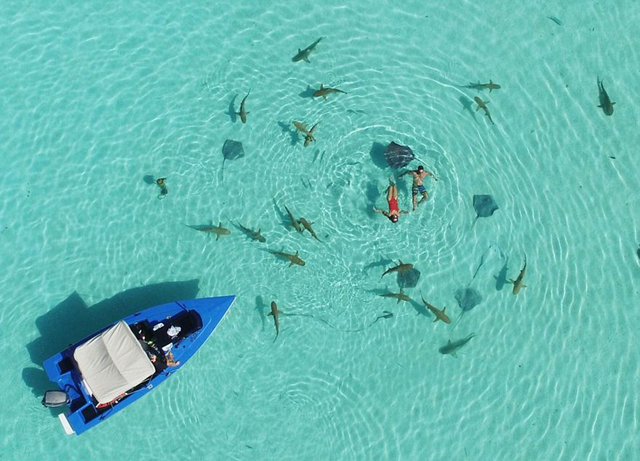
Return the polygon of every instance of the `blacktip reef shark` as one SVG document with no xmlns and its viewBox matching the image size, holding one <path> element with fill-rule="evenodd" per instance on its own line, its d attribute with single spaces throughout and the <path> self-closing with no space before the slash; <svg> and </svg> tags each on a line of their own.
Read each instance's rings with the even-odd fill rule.
<svg viewBox="0 0 640 461">
<path fill-rule="evenodd" d="M 304 144 L 304 147 L 307 147 L 310 143 L 311 142 L 315 142 L 315 138 L 313 134 L 313 132 L 317 126 L 318 124 L 317 122 L 310 130 L 306 132 Z"/>
<path fill-rule="evenodd" d="M 486 116 L 488 117 L 492 124 L 496 125 L 493 121 L 489 111 L 487 105 L 490 101 L 484 101 L 480 98 L 477 95 L 473 98 L 477 105 L 476 111 L 483 109 L 483 112 L 484 110 Z"/>
<path fill-rule="evenodd" d="M 222 226 L 220 221 L 218 226 L 188 226 L 195 230 L 208 233 L 216 234 L 216 242 L 221 235 L 230 235 L 230 230 L 223 227 Z"/>
<path fill-rule="evenodd" d="M 315 91 L 312 96 L 313 97 L 322 97 L 325 101 L 327 95 L 333 93 L 341 93 L 346 94 L 346 92 L 336 88 L 325 87 L 321 83 L 320 88 L 320 89 Z"/>
<path fill-rule="evenodd" d="M 519 293 L 522 288 L 527 287 L 524 283 L 524 279 L 526 272 L 527 263 L 526 259 L 526 255 L 525 255 L 523 268 L 521 270 L 518 276 L 515 281 L 510 279 L 510 283 L 514 284 L 513 290 L 513 294 L 516 295 Z"/>
<path fill-rule="evenodd" d="M 249 91 L 246 96 L 245 96 L 241 102 L 240 107 L 240 111 L 236 114 L 240 116 L 242 123 L 246 123 L 249 112 L 246 111 L 245 106 L 246 99 L 247 99 L 251 91 L 250 89 Z"/>
<path fill-rule="evenodd" d="M 445 346 L 440 347 L 439 352 L 444 355 L 450 355 L 457 358 L 457 352 L 471 339 L 475 336 L 475 333 L 471 333 L 468 337 L 452 342 L 450 339 Z"/>
<path fill-rule="evenodd" d="M 274 319 L 275 328 L 276 332 L 276 337 L 275 337 L 273 342 L 275 342 L 276 341 L 279 334 L 279 317 L 278 317 L 282 312 L 278 310 L 278 309 L 277 305 L 275 301 L 271 301 L 270 308 L 271 306 L 271 312 L 267 315 L 272 315 Z"/>
<path fill-rule="evenodd" d="M 313 43 L 304 49 L 303 50 L 299 49 L 298 48 L 298 52 L 292 59 L 293 62 L 297 62 L 303 60 L 308 63 L 310 63 L 309 59 L 308 58 L 309 54 L 314 50 L 317 45 L 324 37 L 321 37 L 318 39 Z"/>
<path fill-rule="evenodd" d="M 598 76 L 597 80 L 599 92 L 599 100 L 600 104 L 598 107 L 602 108 L 605 115 L 610 116 L 612 115 L 614 110 L 613 105 L 616 103 L 611 101 L 609 97 L 602 84 L 602 80 Z"/>
<path fill-rule="evenodd" d="M 291 220 L 291 224 L 297 232 L 302 232 L 303 229 L 301 228 L 300 223 L 296 220 L 294 216 L 285 204 L 285 209 L 287 212 L 289 219 Z"/>
<path fill-rule="evenodd" d="M 475 90 L 480 91 L 485 89 L 489 89 L 489 93 L 490 92 L 495 89 L 496 90 L 501 88 L 502 87 L 498 84 L 494 83 L 490 79 L 489 83 L 469 83 L 469 85 L 464 86 L 464 88 L 473 89 L 477 89 Z"/>
<path fill-rule="evenodd" d="M 413 268 L 413 264 L 409 263 L 403 263 L 400 259 L 399 261 L 399 265 L 395 266 L 384 271 L 381 277 L 381 279 L 385 275 L 389 273 L 396 272 L 403 273 Z"/>
<path fill-rule="evenodd" d="M 277 256 L 290 261 L 289 267 L 290 267 L 295 264 L 301 266 L 305 266 L 306 263 L 299 256 L 298 250 L 294 255 L 278 251 L 270 250 L 268 251 Z"/>
<path fill-rule="evenodd" d="M 422 301 L 425 306 L 433 313 L 436 318 L 435 317 L 434 323 L 440 320 L 447 324 L 451 323 L 451 322 L 450 318 L 446 315 L 445 310 L 446 312 L 446 306 L 445 308 L 444 306 L 442 310 L 440 310 L 434 306 L 427 302 L 422 297 Z"/>
<path fill-rule="evenodd" d="M 264 238 L 261 233 L 261 228 L 256 231 L 252 229 L 242 226 L 244 225 L 238 224 L 242 231 L 244 231 L 253 241 L 257 240 L 262 243 L 266 242 L 265 236 Z"/>
<path fill-rule="evenodd" d="M 382 297 L 393 298 L 397 299 L 397 305 L 401 301 L 411 302 L 412 300 L 410 297 L 403 293 L 403 292 L 402 288 L 399 293 L 391 293 L 391 292 L 379 295 Z"/>
<path fill-rule="evenodd" d="M 306 134 L 308 133 L 308 131 L 306 127 L 303 123 L 295 121 L 293 121 L 293 125 L 295 126 L 296 130 L 296 134 L 300 132 L 302 132 Z"/>
<path fill-rule="evenodd" d="M 321 241 L 316 234 L 311 225 L 312 224 L 303 217 L 301 217 L 299 221 L 299 223 L 303 226 L 304 230 L 307 230 L 316 240 Z"/>
<path fill-rule="evenodd" d="M 374 324 L 379 320 L 382 319 L 386 319 L 391 318 L 393 317 L 393 313 L 390 312 L 385 310 L 386 311 L 383 311 L 382 315 L 378 316 L 369 326 L 370 327 Z"/>
</svg>

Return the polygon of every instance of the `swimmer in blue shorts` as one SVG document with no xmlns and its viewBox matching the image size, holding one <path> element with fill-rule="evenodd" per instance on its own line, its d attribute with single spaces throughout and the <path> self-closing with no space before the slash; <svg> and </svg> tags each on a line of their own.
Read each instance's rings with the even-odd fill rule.
<svg viewBox="0 0 640 461">
<path fill-rule="evenodd" d="M 413 208 L 414 212 L 419 204 L 428 199 L 428 195 L 424 187 L 423 183 L 425 176 L 434 176 L 432 172 L 426 171 L 422 165 L 419 165 L 416 170 L 409 170 L 398 176 L 401 177 L 407 174 L 411 173 L 413 177 L 412 194 Z M 422 196 L 422 199 L 417 203 L 417 196 L 419 192 Z"/>
</svg>

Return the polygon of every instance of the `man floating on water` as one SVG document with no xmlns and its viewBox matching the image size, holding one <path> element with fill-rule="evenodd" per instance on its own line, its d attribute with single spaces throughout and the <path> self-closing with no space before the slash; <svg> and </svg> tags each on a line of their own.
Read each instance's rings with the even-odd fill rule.
<svg viewBox="0 0 640 461">
<path fill-rule="evenodd" d="M 413 177 L 412 194 L 413 210 L 415 211 L 418 205 L 428 199 L 428 195 L 424 187 L 423 182 L 426 176 L 431 176 L 437 180 L 432 172 L 426 171 L 422 165 L 419 165 L 416 170 L 409 170 L 399 175 L 401 177 L 407 174 L 411 173 Z M 423 198 L 417 203 L 417 196 L 420 192 Z"/>
</svg>

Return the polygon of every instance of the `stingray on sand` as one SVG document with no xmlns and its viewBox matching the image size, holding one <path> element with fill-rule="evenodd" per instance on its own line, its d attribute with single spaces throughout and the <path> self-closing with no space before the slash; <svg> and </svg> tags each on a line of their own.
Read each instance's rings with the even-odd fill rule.
<svg viewBox="0 0 640 461">
<path fill-rule="evenodd" d="M 462 318 L 466 312 L 470 311 L 476 306 L 481 303 L 483 299 L 480 293 L 476 290 L 472 288 L 466 287 L 467 288 L 462 288 L 456 291 L 455 298 L 459 305 L 462 310 L 462 312 L 458 319 L 454 325 L 454 329 Z"/>
<path fill-rule="evenodd" d="M 223 157 L 222 174 L 222 180 L 224 177 L 224 164 L 227 159 L 232 160 L 240 158 L 244 156 L 244 152 L 242 143 L 234 140 L 227 139 L 224 144 L 222 148 Z"/>
<path fill-rule="evenodd" d="M 414 155 L 411 149 L 407 146 L 403 146 L 398 144 L 394 142 L 391 142 L 386 149 L 384 154 L 387 162 L 389 166 L 393 169 L 397 169 L 402 168 L 406 166 L 414 159 Z"/>
<path fill-rule="evenodd" d="M 466 288 L 457 290 L 455 297 L 461 309 L 465 312 L 472 310 L 475 306 L 479 304 L 483 299 L 479 292 L 472 288 Z"/>
<path fill-rule="evenodd" d="M 473 226 L 479 217 L 489 217 L 499 208 L 491 195 L 473 195 L 473 205 L 477 215 L 472 225 Z"/>
<path fill-rule="evenodd" d="M 403 272 L 398 272 L 397 279 L 398 284 L 400 288 L 413 288 L 416 286 L 419 279 L 421 275 L 420 271 L 414 268 L 408 270 Z"/>
</svg>

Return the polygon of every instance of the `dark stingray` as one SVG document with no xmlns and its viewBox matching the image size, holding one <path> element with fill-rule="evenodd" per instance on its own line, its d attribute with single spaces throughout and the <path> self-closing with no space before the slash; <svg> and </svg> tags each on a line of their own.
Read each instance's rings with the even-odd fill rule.
<svg viewBox="0 0 640 461">
<path fill-rule="evenodd" d="M 414 159 L 414 155 L 411 149 L 407 146 L 403 146 L 398 144 L 392 141 L 388 146 L 385 151 L 385 158 L 389 166 L 393 169 L 397 169 L 402 168 L 406 166 Z"/>
<path fill-rule="evenodd" d="M 227 139 L 224 144 L 222 148 L 223 157 L 224 157 L 223 161 L 222 172 L 222 179 L 224 172 L 224 164 L 227 159 L 232 160 L 240 158 L 244 156 L 244 152 L 242 143 L 234 140 Z"/>
<path fill-rule="evenodd" d="M 473 205 L 477 215 L 472 225 L 473 226 L 479 217 L 489 217 L 499 208 L 491 195 L 473 195 Z"/>
<path fill-rule="evenodd" d="M 483 299 L 479 292 L 472 288 L 466 288 L 457 290 L 455 297 L 461 309 L 465 312 L 472 310 L 475 306 L 479 304 Z"/>
<path fill-rule="evenodd" d="M 401 273 L 399 272 L 397 276 L 397 280 L 399 287 L 404 288 L 412 288 L 416 286 L 421 274 L 417 269 L 413 268 Z"/>
</svg>

